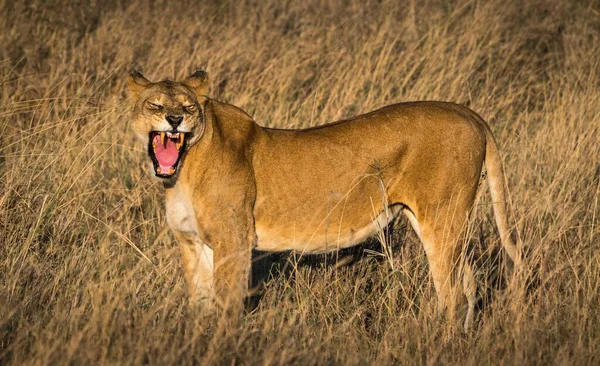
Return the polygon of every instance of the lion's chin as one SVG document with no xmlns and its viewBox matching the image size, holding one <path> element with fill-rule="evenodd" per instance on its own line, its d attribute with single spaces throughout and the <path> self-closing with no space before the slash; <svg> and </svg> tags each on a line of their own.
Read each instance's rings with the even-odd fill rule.
<svg viewBox="0 0 600 366">
<path fill-rule="evenodd" d="M 153 164 L 154 172 L 157 177 L 164 178 L 170 178 L 176 174 L 178 166 L 185 151 L 186 139 L 186 134 L 180 132 L 158 131 L 151 131 L 149 134 L 148 152 Z"/>
</svg>

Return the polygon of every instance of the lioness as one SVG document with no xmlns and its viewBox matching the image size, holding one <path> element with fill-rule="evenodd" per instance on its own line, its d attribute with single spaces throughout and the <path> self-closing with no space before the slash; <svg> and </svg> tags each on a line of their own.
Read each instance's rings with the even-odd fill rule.
<svg viewBox="0 0 600 366">
<path fill-rule="evenodd" d="M 414 102 L 391 105 L 353 118 L 302 130 L 287 130 L 261 127 L 240 108 L 208 98 L 207 93 L 207 73 L 198 70 L 186 80 L 151 82 L 137 72 L 130 73 L 128 83 L 133 103 L 132 126 L 139 139 L 147 146 L 153 174 L 165 183 L 167 222 L 180 246 L 188 294 L 193 299 L 207 303 L 231 300 L 240 304 L 247 291 L 252 248 L 269 251 L 293 250 L 305 253 L 327 252 L 361 243 L 403 212 L 423 243 L 441 310 L 454 307 L 460 285 L 454 272 L 461 268 L 468 309 L 464 325 L 468 328 L 473 319 L 476 291 L 472 270 L 467 261 L 458 267 L 462 246 L 460 239 L 472 208 L 484 164 L 487 172 L 496 221 L 504 248 L 515 264 L 519 265 L 520 255 L 509 234 L 503 171 L 496 144 L 489 128 L 479 115 L 464 106 L 440 102 Z"/>
</svg>

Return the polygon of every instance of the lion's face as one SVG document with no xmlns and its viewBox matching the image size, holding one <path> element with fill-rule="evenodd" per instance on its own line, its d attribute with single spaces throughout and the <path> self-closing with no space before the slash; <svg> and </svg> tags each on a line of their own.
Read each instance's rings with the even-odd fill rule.
<svg viewBox="0 0 600 366">
<path fill-rule="evenodd" d="M 206 79 L 206 74 L 202 72 L 197 72 L 184 82 L 163 81 L 155 83 L 150 82 L 138 73 L 133 73 L 129 78 L 130 89 L 134 102 L 132 127 L 136 135 L 148 148 L 148 154 L 153 166 L 154 175 L 161 178 L 169 178 L 176 174 L 179 164 L 187 149 L 200 139 L 204 130 L 204 122 L 203 103 L 206 99 L 204 95 Z"/>
</svg>

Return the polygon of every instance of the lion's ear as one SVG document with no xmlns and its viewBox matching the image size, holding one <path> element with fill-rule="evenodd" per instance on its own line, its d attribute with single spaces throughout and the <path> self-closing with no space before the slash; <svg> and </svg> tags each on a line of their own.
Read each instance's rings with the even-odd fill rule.
<svg viewBox="0 0 600 366">
<path fill-rule="evenodd" d="M 198 98 L 207 95 L 208 91 L 208 74 L 203 70 L 198 70 L 189 77 L 183 81 L 183 84 L 192 89 Z"/>
<path fill-rule="evenodd" d="M 152 83 L 147 79 L 138 71 L 134 70 L 129 75 L 127 79 L 128 86 L 130 95 L 137 96 L 140 92 Z"/>
</svg>

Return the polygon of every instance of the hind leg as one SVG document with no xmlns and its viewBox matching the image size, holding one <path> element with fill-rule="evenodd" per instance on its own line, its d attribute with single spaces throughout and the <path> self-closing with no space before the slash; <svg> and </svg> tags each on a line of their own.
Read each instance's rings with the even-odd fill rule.
<svg viewBox="0 0 600 366">
<path fill-rule="evenodd" d="M 465 228 L 469 212 L 468 205 L 455 201 L 455 204 L 428 210 L 424 212 L 418 212 L 416 216 L 410 211 L 405 211 L 412 225 L 422 242 L 427 256 L 431 273 L 438 299 L 438 311 L 447 313 L 449 319 L 454 319 L 457 305 L 463 300 L 460 288 L 460 283 L 457 279 L 461 262 L 462 242 L 461 238 Z M 464 324 L 465 328 L 469 328 L 473 321 L 476 296 L 476 287 L 471 266 L 464 260 L 463 275 L 463 292 L 467 299 L 468 307 L 466 319 Z"/>
<path fill-rule="evenodd" d="M 477 289 L 473 269 L 469 262 L 465 259 L 463 266 L 463 291 L 467 299 L 468 304 L 468 308 L 464 323 L 464 329 L 468 331 L 471 327 L 474 319 L 475 306 L 476 302 L 476 297 Z"/>
</svg>

